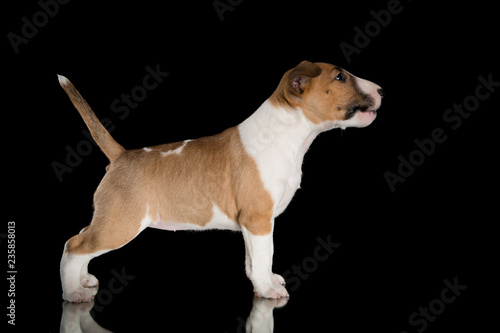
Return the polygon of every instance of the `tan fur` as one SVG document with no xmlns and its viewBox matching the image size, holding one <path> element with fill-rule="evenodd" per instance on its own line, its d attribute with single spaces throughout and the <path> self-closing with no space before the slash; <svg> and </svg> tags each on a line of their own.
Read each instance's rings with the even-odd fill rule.
<svg viewBox="0 0 500 333">
<path fill-rule="evenodd" d="M 296 67 L 286 72 L 272 96 L 270 98 L 270 102 L 277 107 L 282 107 L 293 109 L 300 106 L 310 121 L 316 124 L 326 121 L 344 120 L 347 111 L 345 105 L 363 104 L 365 96 L 361 94 L 351 74 L 333 65 L 325 63 L 312 63 L 308 61 L 303 61 Z M 334 80 L 341 70 L 347 78 L 346 82 L 342 84 Z M 292 82 L 295 80 L 300 82 L 300 89 L 294 88 Z"/>
<path fill-rule="evenodd" d="M 286 279 L 272 272 L 273 243 L 272 236 L 275 216 L 279 215 L 290 201 L 300 182 L 300 167 L 304 153 L 316 135 L 329 129 L 368 126 L 375 118 L 383 93 L 380 87 L 366 80 L 360 79 L 333 65 L 304 61 L 284 75 L 272 96 L 249 118 L 239 125 L 213 136 L 133 150 L 126 150 L 114 140 L 73 85 L 65 77 L 59 76 L 59 81 L 89 128 L 92 135 L 110 161 L 105 174 L 94 195 L 94 216 L 89 226 L 67 241 L 61 260 L 61 277 L 64 299 L 74 302 L 91 301 L 96 293 L 90 287 L 99 285 L 97 278 L 88 273 L 88 263 L 92 258 L 125 245 L 147 227 L 171 230 L 220 228 L 224 229 L 241 230 L 245 241 L 245 271 L 253 284 L 255 295 L 272 298 L 289 297 L 283 285 Z M 285 131 L 261 153 L 252 151 L 252 144 L 276 119 L 292 119 Z"/>
<path fill-rule="evenodd" d="M 147 214 L 156 221 L 193 223 L 203 226 L 212 219 L 212 203 L 216 204 L 223 213 L 246 228 L 255 235 L 268 234 L 272 229 L 271 223 L 273 203 L 270 195 L 262 183 L 255 161 L 246 153 L 241 142 L 237 128 L 233 127 L 217 135 L 194 140 L 187 143 L 180 154 L 161 155 L 184 145 L 181 142 L 150 147 L 151 151 L 142 150 L 126 150 L 110 167 L 94 195 L 95 212 L 91 225 L 80 234 L 69 240 L 67 250 L 75 254 L 83 254 L 120 247 L 136 236 L 139 231 L 141 221 Z"/>
<path fill-rule="evenodd" d="M 103 250 L 118 248 L 133 239 L 140 231 L 142 219 L 148 216 L 157 223 L 189 223 L 204 226 L 213 218 L 213 203 L 229 218 L 244 227 L 255 235 L 265 235 L 272 232 L 273 200 L 262 182 L 256 162 L 245 150 L 236 127 L 230 128 L 220 134 L 191 141 L 166 144 L 138 150 L 124 150 L 109 134 L 73 85 L 65 77 L 61 84 L 84 119 L 96 141 L 111 161 L 106 173 L 94 195 L 95 212 L 90 226 L 68 241 L 66 250 L 75 254 L 85 254 Z M 300 106 L 309 120 L 316 124 L 326 121 L 344 120 L 348 106 L 366 102 L 366 96 L 360 93 L 353 76 L 334 65 L 304 61 L 284 74 L 270 101 L 273 105 L 293 109 Z M 341 70 L 348 79 L 340 85 L 335 79 Z M 183 146 L 181 154 L 163 154 Z"/>
<path fill-rule="evenodd" d="M 65 78 L 62 78 L 61 85 L 79 112 L 90 131 L 95 141 L 111 162 L 117 159 L 125 150 L 125 149 L 114 140 L 98 119 L 88 104 L 71 82 Z"/>
</svg>

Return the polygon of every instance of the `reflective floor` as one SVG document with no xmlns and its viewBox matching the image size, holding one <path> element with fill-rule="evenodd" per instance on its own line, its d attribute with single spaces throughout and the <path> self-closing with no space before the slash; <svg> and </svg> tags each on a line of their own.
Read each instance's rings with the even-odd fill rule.
<svg viewBox="0 0 500 333">
<path fill-rule="evenodd" d="M 274 332 L 274 319 L 273 310 L 285 306 L 289 299 L 282 299 L 272 300 L 255 297 L 253 300 L 253 305 L 246 319 L 240 316 L 234 318 L 237 325 L 234 329 L 235 332 Z M 62 332 L 113 332 L 103 327 L 92 317 L 94 302 L 86 303 L 74 303 L 64 302 L 60 330 Z M 191 332 L 196 330 L 199 325 L 187 323 L 179 323 L 180 327 L 185 331 Z M 152 323 L 142 326 L 135 323 L 122 323 L 120 331 L 126 327 L 130 328 L 138 325 L 138 330 L 143 330 Z M 164 327 L 170 325 L 176 325 L 169 320 L 171 323 L 155 323 L 159 326 L 152 326 L 151 329 L 154 327 Z M 204 327 L 210 326 L 208 322 Z M 156 305 L 161 306 L 162 302 Z"/>
<path fill-rule="evenodd" d="M 439 332 L 457 332 L 467 328 L 476 329 L 488 327 L 489 317 L 494 315 L 494 309 L 484 304 L 484 295 L 491 288 L 485 277 L 490 268 L 483 266 L 467 255 L 467 249 L 459 247 L 456 241 L 447 242 L 447 249 L 432 242 L 414 252 L 400 241 L 388 245 L 389 237 L 370 242 L 366 239 L 366 247 L 356 249 L 354 244 L 342 243 L 327 257 L 327 252 L 318 239 L 304 240 L 303 253 L 282 251 L 276 255 L 275 270 L 285 275 L 290 298 L 276 300 L 262 299 L 253 295 L 252 287 L 243 270 L 243 262 L 238 262 L 244 255 L 238 234 L 218 233 L 185 234 L 146 230 L 135 242 L 124 248 L 104 256 L 90 265 L 89 270 L 100 278 L 100 287 L 93 302 L 76 304 L 62 301 L 59 281 L 48 281 L 44 290 L 50 294 L 44 303 L 32 303 L 33 322 L 28 310 L 26 293 L 19 297 L 18 329 L 38 327 L 40 332 L 289 332 L 361 332 L 372 331 L 404 333 Z M 165 235 L 168 241 L 178 238 L 177 246 L 190 237 L 201 246 L 226 239 L 227 245 L 235 248 L 233 252 L 225 255 L 216 247 L 209 253 L 192 256 L 197 247 L 169 260 L 146 256 L 146 250 L 169 251 L 171 246 L 147 245 L 148 241 L 155 243 Z M 442 253 L 449 251 L 456 254 L 443 261 Z M 207 260 L 213 254 L 218 254 L 218 259 Z M 394 247 L 399 248 L 405 255 L 398 254 Z M 417 243 L 410 239 L 412 248 Z"/>
<path fill-rule="evenodd" d="M 345 332 L 430 333 L 498 331 L 498 169 L 498 115 L 500 108 L 500 81 L 498 35 L 498 12 L 494 2 L 466 1 L 448 4 L 421 0 L 341 1 L 291 1 L 245 0 L 127 2 L 34 0 L 4 2 L 4 57 L 2 113 L 3 218 L 0 227 L 0 255 L 3 272 L 1 332 Z M 100 280 L 94 303 L 76 304 L 63 303 L 59 269 L 64 243 L 92 221 L 92 198 L 109 162 L 90 137 L 86 127 L 58 83 L 56 73 L 66 76 L 76 85 L 111 134 L 127 150 L 212 135 L 243 122 L 273 93 L 284 73 L 304 60 L 331 63 L 382 86 L 386 94 L 373 124 L 366 128 L 328 131 L 317 137 L 303 160 L 301 188 L 275 224 L 273 271 L 284 276 L 290 298 L 277 300 L 256 299 L 250 282 L 245 275 L 243 235 L 232 232 L 174 232 L 146 229 L 128 245 L 92 260 L 88 271 Z M 257 139 L 265 145 L 275 135 L 267 127 Z M 14 246 L 7 221 L 16 221 Z"/>
<path fill-rule="evenodd" d="M 358 332 L 371 331 L 398 332 L 453 332 L 466 327 L 476 328 L 486 324 L 472 319 L 477 313 L 469 302 L 476 297 L 463 282 L 450 279 L 450 285 L 457 281 L 458 288 L 467 288 L 463 291 L 448 289 L 444 294 L 445 298 L 440 297 L 447 284 L 435 285 L 434 296 L 418 298 L 414 295 L 398 297 L 392 291 L 380 292 L 369 290 L 378 286 L 369 284 L 359 288 L 365 290 L 351 290 L 348 300 L 342 292 L 332 293 L 332 288 L 328 288 L 323 295 L 296 295 L 290 299 L 271 300 L 254 297 L 240 298 L 238 291 L 226 297 L 214 296 L 207 298 L 194 297 L 162 299 L 142 297 L 132 302 L 123 299 L 132 294 L 126 293 L 103 308 L 95 302 L 76 304 L 63 301 L 60 322 L 60 332 L 154 332 L 158 331 L 189 332 L 266 332 L 321 331 Z M 413 308 L 408 305 L 410 297 L 414 297 Z M 348 290 L 350 286 L 343 287 Z"/>
<path fill-rule="evenodd" d="M 177 286 L 172 291 L 159 290 L 155 293 L 153 283 L 141 288 L 133 287 L 109 298 L 101 295 L 94 302 L 75 304 L 61 301 L 62 307 L 53 309 L 51 321 L 55 320 L 60 309 L 60 326 L 49 331 L 74 332 L 201 332 L 288 332 L 293 331 L 314 332 L 318 331 L 345 332 L 361 332 L 372 331 L 404 333 L 408 332 L 462 332 L 465 328 L 478 329 L 489 324 L 480 317 L 487 316 L 488 311 L 480 311 L 474 306 L 480 301 L 477 285 L 472 286 L 468 278 L 452 277 L 434 281 L 428 285 L 407 285 L 395 283 L 390 287 L 377 279 L 367 276 L 356 284 L 336 285 L 337 281 L 318 287 L 326 281 L 320 278 L 310 280 L 288 299 L 270 300 L 251 296 L 250 286 L 245 284 L 240 291 L 230 284 L 225 285 L 233 287 L 231 291 L 204 292 L 192 286 L 185 291 L 186 286 Z M 134 283 L 140 283 L 139 278 Z"/>
</svg>

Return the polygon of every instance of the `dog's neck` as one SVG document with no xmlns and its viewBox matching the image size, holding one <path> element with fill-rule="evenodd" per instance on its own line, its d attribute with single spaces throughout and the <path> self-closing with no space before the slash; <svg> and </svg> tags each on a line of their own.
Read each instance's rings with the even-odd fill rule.
<svg viewBox="0 0 500 333">
<path fill-rule="evenodd" d="M 253 114 L 238 126 L 245 147 L 250 154 L 254 156 L 266 156 L 272 159 L 275 154 L 285 155 L 297 162 L 300 166 L 304 156 L 313 141 L 319 133 L 331 129 L 335 127 L 333 122 L 324 123 L 317 125 L 308 120 L 300 108 L 293 110 L 275 106 L 267 99 Z"/>
</svg>

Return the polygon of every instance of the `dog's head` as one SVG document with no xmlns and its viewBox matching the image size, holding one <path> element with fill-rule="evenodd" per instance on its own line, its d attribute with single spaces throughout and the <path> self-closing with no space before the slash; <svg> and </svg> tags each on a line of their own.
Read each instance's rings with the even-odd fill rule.
<svg viewBox="0 0 500 333">
<path fill-rule="evenodd" d="M 308 61 L 303 61 L 296 67 L 286 72 L 270 100 L 275 105 L 293 109 L 300 108 L 308 119 L 315 124 L 326 123 L 342 128 L 351 127 L 365 127 L 372 123 L 375 118 L 384 93 L 381 87 L 369 81 L 359 78 L 336 66 L 324 63 L 312 63 Z"/>
</svg>

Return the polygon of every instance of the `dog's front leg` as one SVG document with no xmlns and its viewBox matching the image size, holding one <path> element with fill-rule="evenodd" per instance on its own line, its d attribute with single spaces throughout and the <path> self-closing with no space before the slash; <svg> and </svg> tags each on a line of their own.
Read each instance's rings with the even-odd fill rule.
<svg viewBox="0 0 500 333">
<path fill-rule="evenodd" d="M 244 227 L 242 229 L 245 243 L 246 255 L 246 264 L 247 274 L 254 286 L 254 291 L 257 296 L 268 298 L 274 298 L 289 297 L 288 293 L 285 288 L 281 285 L 282 281 L 279 281 L 280 276 L 272 273 L 272 265 L 273 247 L 272 230 L 270 233 L 263 235 L 254 235 Z M 280 284 L 275 284 L 277 282 Z"/>
</svg>

